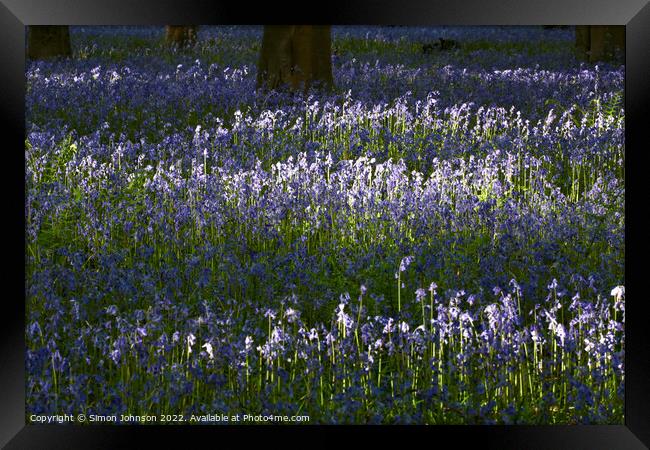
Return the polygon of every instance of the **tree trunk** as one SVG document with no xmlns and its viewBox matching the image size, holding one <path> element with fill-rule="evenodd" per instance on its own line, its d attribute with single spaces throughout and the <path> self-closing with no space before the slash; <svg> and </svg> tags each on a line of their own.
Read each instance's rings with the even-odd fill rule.
<svg viewBox="0 0 650 450">
<path fill-rule="evenodd" d="M 46 26 L 38 25 L 28 27 L 28 58 L 33 59 L 39 59 L 57 57 L 70 57 L 72 53 L 71 46 L 70 35 L 68 26 Z"/>
<path fill-rule="evenodd" d="M 578 58 L 585 60 L 589 60 L 590 44 L 590 27 L 583 25 L 581 26 L 576 26 L 576 49 L 578 53 Z"/>
<path fill-rule="evenodd" d="M 590 62 L 613 60 L 625 55 L 625 26 L 594 25 L 592 26 L 576 26 L 576 46 L 579 57 Z"/>
<path fill-rule="evenodd" d="M 166 25 L 166 40 L 168 44 L 174 46 L 183 47 L 191 45 L 196 42 L 196 37 L 198 26 L 178 26 Z"/>
<path fill-rule="evenodd" d="M 287 86 L 294 90 L 302 88 L 306 90 L 313 86 L 320 84 L 329 88 L 333 86 L 333 79 L 331 61 L 331 26 L 265 26 L 258 65 L 257 82 L 257 88 L 264 87 L 271 89 Z"/>
</svg>

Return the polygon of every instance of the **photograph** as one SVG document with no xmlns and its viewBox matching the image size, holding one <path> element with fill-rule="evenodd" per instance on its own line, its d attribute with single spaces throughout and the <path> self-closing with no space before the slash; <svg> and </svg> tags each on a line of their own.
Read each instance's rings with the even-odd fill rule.
<svg viewBox="0 0 650 450">
<path fill-rule="evenodd" d="M 30 26 L 25 27 L 25 229 L 26 423 L 147 424 L 528 424 L 624 424 L 625 350 L 625 26 L 365 26 L 289 25 L 231 26 Z"/>
<path fill-rule="evenodd" d="M 194 448 L 206 442 L 223 447 L 256 440 L 281 445 L 340 445 L 353 439 L 370 446 L 397 437 L 401 443 L 501 450 L 641 450 L 650 448 L 650 356 L 643 298 L 646 246 L 644 162 L 650 106 L 650 6 L 647 0 L 563 0 L 559 2 L 336 2 L 313 10 L 204 1 L 0 0 L 0 103 L 5 161 L 6 271 L 0 361 L 0 449 L 48 449 Z"/>
</svg>

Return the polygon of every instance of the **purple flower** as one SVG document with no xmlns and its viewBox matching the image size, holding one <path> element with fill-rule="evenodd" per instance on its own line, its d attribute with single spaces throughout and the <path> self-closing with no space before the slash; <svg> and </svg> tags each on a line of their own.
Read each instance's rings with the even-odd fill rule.
<svg viewBox="0 0 650 450">
<path fill-rule="evenodd" d="M 399 272 L 404 272 L 412 262 L 414 258 L 413 256 L 405 256 L 401 261 L 399 267 Z"/>
<path fill-rule="evenodd" d="M 625 287 L 623 286 L 617 286 L 611 291 L 610 295 L 616 297 L 614 298 L 618 301 L 625 296 Z"/>
<path fill-rule="evenodd" d="M 288 323 L 293 323 L 299 319 L 301 314 L 297 311 L 291 308 L 287 308 L 285 312 L 285 319 L 286 317 Z"/>
<path fill-rule="evenodd" d="M 202 348 L 204 348 L 207 354 L 210 359 L 214 359 L 214 356 L 212 344 L 208 342 L 207 342 L 202 345 Z"/>
</svg>

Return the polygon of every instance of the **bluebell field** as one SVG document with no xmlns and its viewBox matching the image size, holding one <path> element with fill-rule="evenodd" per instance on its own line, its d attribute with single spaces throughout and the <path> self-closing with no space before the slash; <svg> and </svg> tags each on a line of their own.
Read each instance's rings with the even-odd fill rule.
<svg viewBox="0 0 650 450">
<path fill-rule="evenodd" d="M 533 27 L 415 28 L 333 27 L 334 92 L 255 92 L 256 63 L 262 36 L 262 27 L 201 27 L 195 47 L 184 50 L 166 48 L 162 28 L 71 28 L 74 58 L 27 63 L 25 171 L 27 413 L 144 414 L 308 414 L 312 423 L 513 424 L 623 423 L 624 357 L 624 67 L 612 63 L 586 64 L 573 54 L 574 30 Z M 458 49 L 423 53 L 422 46 L 441 37 L 458 41 Z"/>
</svg>

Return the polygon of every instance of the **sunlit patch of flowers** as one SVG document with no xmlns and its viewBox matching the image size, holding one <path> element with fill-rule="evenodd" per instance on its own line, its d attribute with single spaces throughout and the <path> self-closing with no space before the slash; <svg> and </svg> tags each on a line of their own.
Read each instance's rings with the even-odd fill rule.
<svg viewBox="0 0 650 450">
<path fill-rule="evenodd" d="M 196 48 L 164 50 L 159 29 L 72 29 L 77 59 L 34 63 L 27 66 L 26 214 L 27 258 L 27 408 L 30 413 L 232 413 L 309 414 L 314 423 L 621 423 L 623 417 L 624 357 L 624 154 L 623 67 L 580 65 L 571 54 L 572 33 L 558 30 L 546 44 L 538 29 L 334 29 L 334 91 L 303 94 L 255 92 L 255 61 L 260 28 L 202 28 Z M 460 50 L 433 56 L 420 52 L 421 43 L 440 35 L 460 40 Z M 508 53 L 524 43 L 539 53 Z M 498 52 L 481 44 L 488 38 L 498 43 Z"/>
</svg>

